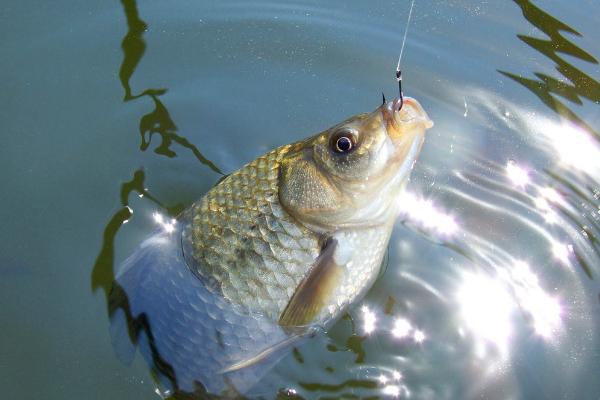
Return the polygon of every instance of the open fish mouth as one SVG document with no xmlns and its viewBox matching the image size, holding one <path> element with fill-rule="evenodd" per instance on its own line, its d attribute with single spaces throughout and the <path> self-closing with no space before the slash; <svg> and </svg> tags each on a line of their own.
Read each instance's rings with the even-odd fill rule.
<svg viewBox="0 0 600 400">
<path fill-rule="evenodd" d="M 393 158 L 396 164 L 400 164 L 400 175 L 405 176 L 408 174 L 407 165 L 411 168 L 418 155 L 424 139 L 425 131 L 433 126 L 433 123 L 421 105 L 416 99 L 409 97 L 403 97 L 403 99 L 397 98 L 382 105 L 381 110 L 386 131 L 395 148 Z"/>
<path fill-rule="evenodd" d="M 421 105 L 416 99 L 406 96 L 401 99 L 396 98 L 382 106 L 382 111 L 388 132 L 393 137 L 406 132 L 407 130 L 419 128 L 428 129 L 432 127 L 433 123 Z"/>
</svg>

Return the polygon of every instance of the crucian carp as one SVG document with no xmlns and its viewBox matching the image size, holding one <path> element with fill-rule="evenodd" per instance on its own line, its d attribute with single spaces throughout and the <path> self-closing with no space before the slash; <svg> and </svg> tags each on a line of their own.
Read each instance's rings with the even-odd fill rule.
<svg viewBox="0 0 600 400">
<path fill-rule="evenodd" d="M 217 394 L 230 389 L 242 394 L 289 346 L 318 329 L 326 330 L 350 307 L 363 297 L 377 278 L 398 210 L 398 200 L 421 149 L 425 133 L 432 123 L 419 103 L 411 97 L 385 102 L 371 113 L 359 114 L 307 139 L 279 147 L 259 157 L 225 178 L 179 216 L 173 229 L 155 231 L 124 263 L 113 290 L 113 336 L 118 349 L 126 349 L 118 339 L 125 321 L 145 357 L 180 390 L 192 391 L 201 386 L 204 391 Z"/>
</svg>

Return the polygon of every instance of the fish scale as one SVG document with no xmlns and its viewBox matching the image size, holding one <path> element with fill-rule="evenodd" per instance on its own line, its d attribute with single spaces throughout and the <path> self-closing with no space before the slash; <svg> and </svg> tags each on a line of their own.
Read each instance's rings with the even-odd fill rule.
<svg viewBox="0 0 600 400">
<path fill-rule="evenodd" d="M 128 297 L 129 310 L 133 316 L 145 315 L 151 330 L 137 334 L 140 351 L 146 359 L 156 364 L 162 383 L 172 390 L 174 385 L 169 380 L 170 372 L 161 369 L 160 365 L 168 365 L 173 373 L 177 389 L 190 392 L 195 389 L 197 382 L 201 382 L 205 390 L 215 393 L 225 391 L 231 383 L 238 390 L 244 390 L 246 382 L 252 382 L 264 373 L 265 363 L 259 365 L 257 369 L 234 372 L 226 375 L 219 374 L 220 370 L 254 356 L 259 352 L 287 339 L 288 334 L 262 314 L 253 312 L 246 307 L 238 306 L 213 293 L 205 281 L 198 280 L 185 264 L 179 240 L 173 240 L 180 236 L 183 226 L 190 223 L 183 217 L 173 232 L 157 232 L 141 244 L 140 249 L 125 261 L 118 279 L 119 286 Z M 129 345 L 118 342 L 128 339 L 127 335 L 116 335 L 125 322 L 121 311 L 117 310 L 111 318 L 114 344 L 122 351 L 121 358 L 129 358 Z M 154 358 L 158 353 L 161 363 Z M 152 351 L 154 346 L 157 354 Z"/>
<path fill-rule="evenodd" d="M 313 232 L 297 221 L 285 211 L 279 202 L 278 193 L 278 171 L 282 159 L 295 145 L 286 145 L 267 153 L 229 176 L 205 195 L 192 209 L 192 222 L 189 227 L 184 227 L 184 238 L 187 230 L 190 239 L 189 248 L 193 255 L 192 271 L 201 278 L 216 279 L 220 294 L 233 303 L 261 313 L 276 321 L 282 313 L 321 250 L 322 236 Z M 333 294 L 333 304 L 322 310 L 315 322 L 325 322 L 363 293 L 377 275 L 376 271 L 381 263 L 391 228 L 391 223 L 349 232 L 341 231 L 338 238 L 358 254 L 355 267 L 351 268 Z M 243 199 L 239 203 L 233 199 Z"/>
<path fill-rule="evenodd" d="M 111 300 L 115 310 L 111 317 L 112 342 L 125 360 L 133 355 L 132 344 L 123 343 L 133 334 L 141 352 L 167 387 L 188 392 L 196 390 L 237 395 L 249 389 L 294 345 L 319 331 L 319 326 L 326 330 L 349 307 L 364 296 L 377 277 L 397 213 L 397 197 L 418 155 L 425 130 L 432 124 L 418 102 L 407 97 L 402 108 L 398 108 L 399 99 L 381 106 L 372 113 L 358 115 L 303 141 L 280 147 L 256 159 L 224 179 L 178 217 L 177 222 L 164 225 L 150 236 L 125 262 L 117 278 Z M 353 138 L 358 151 L 340 154 L 335 147 L 338 137 Z"/>
<path fill-rule="evenodd" d="M 229 176 L 207 193 L 191 210 L 192 222 L 188 228 L 191 242 L 189 246 L 194 260 L 192 270 L 198 277 L 216 279 L 220 293 L 231 302 L 263 313 L 274 320 L 278 319 L 288 303 L 293 293 L 318 255 L 321 247 L 321 237 L 300 224 L 282 208 L 278 198 L 278 173 L 281 159 L 298 145 L 285 145 L 260 157 Z"/>
</svg>

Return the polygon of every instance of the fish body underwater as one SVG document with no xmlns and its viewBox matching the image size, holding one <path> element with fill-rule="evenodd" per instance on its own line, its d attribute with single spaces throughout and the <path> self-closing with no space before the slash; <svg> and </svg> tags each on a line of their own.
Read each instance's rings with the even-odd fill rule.
<svg viewBox="0 0 600 400">
<path fill-rule="evenodd" d="M 319 330 L 326 330 L 352 305 L 363 297 L 377 277 L 398 210 L 398 195 L 404 187 L 422 146 L 425 132 L 432 124 L 417 100 L 405 97 L 402 107 L 399 99 L 385 103 L 371 113 L 356 115 L 308 139 L 276 148 L 229 175 L 180 215 L 172 229 L 158 229 L 125 261 L 114 283 L 111 298 L 111 330 L 116 351 L 125 359 L 131 359 L 137 346 L 160 378 L 171 390 L 217 394 L 245 393 L 295 344 Z"/>
</svg>

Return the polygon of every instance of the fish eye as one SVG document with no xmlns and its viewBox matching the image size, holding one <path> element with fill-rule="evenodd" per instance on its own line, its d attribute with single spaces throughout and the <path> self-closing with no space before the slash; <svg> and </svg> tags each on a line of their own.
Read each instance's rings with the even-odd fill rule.
<svg viewBox="0 0 600 400">
<path fill-rule="evenodd" d="M 332 137 L 331 144 L 332 149 L 337 153 L 346 154 L 352 151 L 355 147 L 355 137 L 351 132 L 347 131 L 343 131 L 336 134 Z"/>
</svg>

